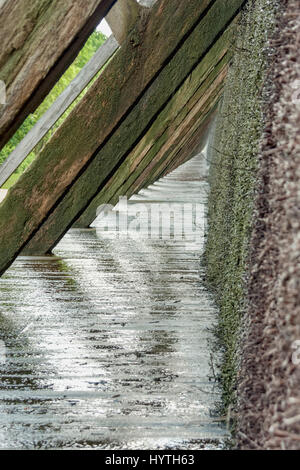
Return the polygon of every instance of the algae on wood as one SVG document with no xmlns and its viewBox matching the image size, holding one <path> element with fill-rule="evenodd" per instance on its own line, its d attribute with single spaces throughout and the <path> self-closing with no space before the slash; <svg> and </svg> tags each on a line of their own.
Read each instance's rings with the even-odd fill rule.
<svg viewBox="0 0 300 470">
<path fill-rule="evenodd" d="M 28 115 L 36 109 L 48 93 L 75 58 L 92 32 L 100 21 L 108 12 L 115 0 L 53 0 L 7 0 L 1 9 L 0 22 L 0 79 L 6 84 L 6 104 L 0 107 L 0 149 L 5 145 Z"/>
<path fill-rule="evenodd" d="M 124 144 L 128 154 L 148 129 L 194 69 L 198 65 L 236 16 L 243 1 L 232 0 L 224 4 L 223 0 L 213 2 L 192 0 L 187 4 L 177 0 L 160 0 L 150 11 L 148 16 L 143 15 L 119 51 L 79 105 L 73 111 L 32 165 L 22 176 L 0 207 L 0 274 L 6 269 L 38 231 L 52 221 L 57 227 L 57 234 L 54 240 L 45 240 L 45 246 L 52 248 L 82 213 L 126 157 L 124 153 Z M 50 219 L 58 208 L 62 217 Z M 80 181 L 84 183 L 78 188 L 76 183 Z"/>
</svg>

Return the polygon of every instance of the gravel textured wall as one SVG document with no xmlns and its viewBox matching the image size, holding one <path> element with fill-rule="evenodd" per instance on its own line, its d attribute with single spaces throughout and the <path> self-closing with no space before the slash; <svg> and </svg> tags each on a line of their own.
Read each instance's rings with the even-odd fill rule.
<svg viewBox="0 0 300 470">
<path fill-rule="evenodd" d="M 282 2 L 283 11 L 278 22 L 277 36 L 272 44 L 275 50 L 275 54 L 265 91 L 269 93 L 270 101 L 266 114 L 266 122 L 261 150 L 259 154 L 259 191 L 256 201 L 254 218 L 255 222 L 251 243 L 250 277 L 248 286 L 250 307 L 247 315 L 248 333 L 245 339 L 243 350 L 243 359 L 239 381 L 238 437 L 239 445 L 244 448 L 300 449 L 300 229 L 300 12 L 300 3 L 296 0 Z"/>
<path fill-rule="evenodd" d="M 300 3 L 295 0 L 257 0 L 249 1 L 241 19 L 234 46 L 236 52 L 231 67 L 222 104 L 220 108 L 215 138 L 209 152 L 211 163 L 211 190 L 209 206 L 209 228 L 206 253 L 207 279 L 215 291 L 220 310 L 220 320 L 217 335 L 224 352 L 220 378 L 223 385 L 223 404 L 229 415 L 234 418 L 237 447 L 244 449 L 300 449 L 300 131 Z"/>
</svg>

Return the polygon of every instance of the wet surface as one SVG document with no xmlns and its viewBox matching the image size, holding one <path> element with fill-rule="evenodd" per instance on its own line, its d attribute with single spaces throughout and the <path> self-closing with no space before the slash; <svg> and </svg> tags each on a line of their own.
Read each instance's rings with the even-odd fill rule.
<svg viewBox="0 0 300 470">
<path fill-rule="evenodd" d="M 104 231 L 102 218 L 98 228 L 70 231 L 56 248 L 54 257 L 36 258 L 19 258 L 0 281 L 0 360 L 1 374 L 0 397 L 0 449 L 94 448 L 99 449 L 176 449 L 221 448 L 227 435 L 224 423 L 214 416 L 215 406 L 219 399 L 219 391 L 212 376 L 210 342 L 212 338 L 211 327 L 216 323 L 216 312 L 211 299 L 201 282 L 202 269 L 199 261 L 203 242 L 187 230 L 183 239 L 149 237 L 149 224 L 140 224 L 138 234 L 131 223 L 129 232 L 119 234 L 117 230 Z M 130 221 L 136 222 L 133 214 L 142 203 L 151 203 L 154 208 L 161 202 L 198 203 L 203 209 L 207 193 L 207 184 L 203 178 L 202 157 L 197 157 L 130 200 Z M 170 233 L 176 233 L 176 219 Z M 193 231 L 199 221 L 194 217 Z"/>
</svg>

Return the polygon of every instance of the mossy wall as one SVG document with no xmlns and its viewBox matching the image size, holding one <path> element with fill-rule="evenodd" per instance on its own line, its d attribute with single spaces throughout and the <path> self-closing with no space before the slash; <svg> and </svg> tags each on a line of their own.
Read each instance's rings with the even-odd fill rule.
<svg viewBox="0 0 300 470">
<path fill-rule="evenodd" d="M 219 323 L 217 335 L 224 352 L 224 358 L 221 367 L 221 379 L 223 387 L 223 404 L 226 409 L 235 402 L 236 375 L 238 366 L 238 350 L 242 318 L 246 308 L 245 297 L 249 243 L 253 221 L 253 212 L 255 193 L 258 186 L 257 179 L 259 145 L 263 130 L 264 118 L 264 98 L 262 92 L 268 67 L 269 52 L 268 39 L 273 32 L 277 0 L 249 0 L 236 29 L 235 42 L 233 46 L 235 52 L 228 75 L 222 103 L 219 108 L 215 136 L 210 145 L 208 156 L 211 163 L 210 178 L 211 189 L 208 208 L 209 228 L 205 256 L 207 268 L 207 281 L 215 292 L 220 311 Z"/>
</svg>

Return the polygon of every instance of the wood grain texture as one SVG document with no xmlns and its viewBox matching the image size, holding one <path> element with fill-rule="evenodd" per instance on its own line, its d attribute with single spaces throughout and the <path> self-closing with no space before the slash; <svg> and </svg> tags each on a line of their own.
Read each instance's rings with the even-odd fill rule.
<svg viewBox="0 0 300 470">
<path fill-rule="evenodd" d="M 94 221 L 98 206 L 110 201 L 114 194 L 123 195 L 132 194 L 148 182 L 149 176 L 156 177 L 155 168 L 155 161 L 159 161 L 163 165 L 168 165 L 168 154 L 176 149 L 180 153 L 183 138 L 192 128 L 196 120 L 199 127 L 208 109 L 212 109 L 221 94 L 223 83 L 226 77 L 227 65 L 233 53 L 228 49 L 233 37 L 233 28 L 229 28 L 209 52 L 160 114 L 146 134 L 138 143 L 109 181 L 89 205 L 75 225 L 77 227 L 88 227 Z M 136 188 L 133 182 L 137 179 L 141 179 Z M 180 159 L 179 154 L 175 158 Z M 132 189 L 129 188 L 132 183 Z"/>
<path fill-rule="evenodd" d="M 115 0 L 49 0 L 6 0 L 1 9 L 0 22 L 0 80 L 5 81 L 7 92 L 7 104 L 0 107 L 0 150 L 29 114 L 34 111 L 75 58 L 89 36 L 100 21 L 108 12 Z"/>
<path fill-rule="evenodd" d="M 44 114 L 40 119 L 3 163 L 0 168 L 0 187 L 4 184 L 52 127 L 81 93 L 110 58 L 119 46 L 115 39 L 112 35 L 99 49 L 94 56 L 83 68 L 77 76 L 61 94 L 53 104 Z"/>
<path fill-rule="evenodd" d="M 214 45 L 237 14 L 243 2 L 239 0 L 231 0 L 224 4 L 223 0 L 209 1 L 192 0 L 187 4 L 179 0 L 159 0 L 146 16 L 142 16 L 132 32 L 101 75 L 34 162 L 10 191 L 5 200 L 0 206 L 0 274 L 4 271 L 40 230 L 55 223 L 57 232 L 54 240 L 45 239 L 45 245 L 55 244 L 85 210 L 104 184 L 117 169 L 129 152 L 143 136 L 186 79 Z M 127 149 L 124 156 L 124 144 Z M 46 236 L 51 233 L 46 229 Z"/>
<path fill-rule="evenodd" d="M 227 28 L 218 40 L 217 30 L 213 31 L 210 27 L 211 23 L 217 26 L 216 13 L 219 12 L 219 26 L 226 24 L 226 16 L 223 9 L 219 10 L 222 1 L 219 1 L 200 22 L 169 63 L 161 72 L 151 87 L 114 134 L 98 153 L 53 212 L 26 247 L 23 253 L 37 255 L 51 252 L 65 232 L 68 225 L 84 208 L 84 213 L 81 217 L 82 226 L 89 226 L 96 217 L 98 207 L 111 192 L 108 182 L 117 174 L 119 183 L 129 182 L 138 177 L 137 186 L 143 184 L 144 180 L 158 176 L 162 170 L 157 167 L 162 160 L 168 161 L 170 150 L 173 158 L 181 158 L 179 151 L 184 137 L 194 125 L 199 127 L 207 112 L 213 108 L 220 95 L 226 74 L 224 68 L 232 56 L 227 53 L 232 39 L 231 28 Z M 205 43 L 204 31 L 209 31 L 207 40 L 212 42 Z M 199 64 L 189 73 L 190 63 Z M 138 143 L 135 152 L 132 146 L 137 136 Z M 155 115 L 151 129 L 147 129 Z M 181 84 L 180 89 L 176 91 L 177 83 Z M 173 148 L 177 149 L 176 157 L 174 156 Z M 206 51 L 207 43 L 211 46 Z M 154 113 L 163 108 L 159 114 Z M 226 14 L 231 15 L 227 8 Z"/>
</svg>

